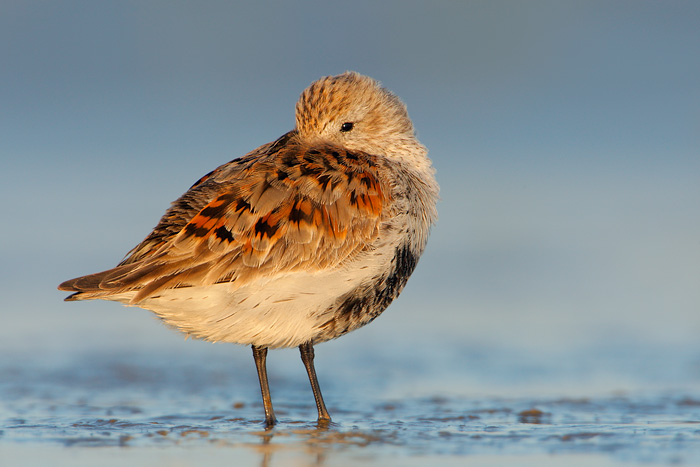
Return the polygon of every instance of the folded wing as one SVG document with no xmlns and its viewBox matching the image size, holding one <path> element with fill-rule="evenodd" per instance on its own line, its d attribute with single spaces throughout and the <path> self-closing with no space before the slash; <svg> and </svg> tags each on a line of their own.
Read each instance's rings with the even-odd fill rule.
<svg viewBox="0 0 700 467">
<path fill-rule="evenodd" d="M 349 152 L 330 146 L 304 147 L 296 143 L 292 132 L 244 157 L 220 167 L 200 180 L 172 205 L 153 232 L 115 268 L 64 282 L 59 289 L 74 292 L 67 300 L 75 300 L 127 296 L 129 303 L 136 304 L 148 297 L 156 297 L 167 289 L 229 282 L 234 286 L 297 270 L 312 271 L 340 267 L 368 249 L 379 233 L 379 226 L 387 210 L 389 188 L 380 184 L 378 161 L 370 155 Z"/>
</svg>

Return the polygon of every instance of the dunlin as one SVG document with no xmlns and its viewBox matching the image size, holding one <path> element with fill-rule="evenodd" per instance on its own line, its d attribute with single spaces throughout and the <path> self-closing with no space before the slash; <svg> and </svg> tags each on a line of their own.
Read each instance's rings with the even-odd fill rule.
<svg viewBox="0 0 700 467">
<path fill-rule="evenodd" d="M 351 71 L 340 75 L 321 78 L 303 91 L 296 106 L 296 127 L 281 137 L 219 167 L 200 179 L 168 209 L 154 230 L 115 268 L 63 282 L 58 289 L 74 293 L 65 300 L 108 299 L 151 310 L 165 322 L 190 336 L 210 341 L 251 345 L 260 383 L 267 426 L 276 423 L 266 375 L 266 359 L 268 348 L 298 347 L 310 381 L 318 411 L 318 423 L 330 422 L 314 369 L 314 345 L 335 338 L 371 322 L 399 295 L 424 249 L 436 212 L 438 187 L 426 148 L 419 143 L 403 102 L 375 80 Z"/>
</svg>

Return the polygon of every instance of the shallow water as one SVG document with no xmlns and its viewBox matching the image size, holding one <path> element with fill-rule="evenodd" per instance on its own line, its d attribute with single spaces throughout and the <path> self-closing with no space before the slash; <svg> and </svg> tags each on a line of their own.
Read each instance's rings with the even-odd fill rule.
<svg viewBox="0 0 700 467">
<path fill-rule="evenodd" d="M 271 352 L 269 359 L 273 400 L 279 423 L 273 430 L 265 430 L 252 359 L 244 349 L 234 350 L 187 344 L 172 353 L 82 353 L 31 360 L 4 359 L 0 368 L 0 421 L 0 465 L 12 465 L 20 459 L 26 464 L 80 465 L 109 464 L 182 465 L 235 462 L 239 465 L 347 465 L 361 462 L 372 465 L 423 465 L 428 462 L 461 465 L 467 459 L 481 465 L 623 465 L 631 463 L 694 465 L 700 463 L 700 397 L 697 358 L 674 353 L 609 353 L 606 358 L 591 352 L 576 352 L 548 360 L 538 355 L 452 346 L 452 354 L 418 353 L 414 358 L 404 347 L 372 358 L 372 345 L 349 354 L 344 346 L 319 347 L 316 363 L 333 423 L 327 427 L 316 426 L 314 401 L 295 351 Z"/>
</svg>

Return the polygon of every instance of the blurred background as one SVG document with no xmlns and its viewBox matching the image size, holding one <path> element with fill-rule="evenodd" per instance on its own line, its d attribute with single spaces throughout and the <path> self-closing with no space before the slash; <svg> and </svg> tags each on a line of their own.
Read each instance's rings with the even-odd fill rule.
<svg viewBox="0 0 700 467">
<path fill-rule="evenodd" d="M 200 176 L 293 128 L 295 99 L 306 86 L 319 77 L 354 70 L 376 78 L 405 100 L 421 141 L 429 148 L 441 187 L 440 218 L 418 268 L 401 297 L 374 324 L 317 349 L 317 366 L 321 380 L 390 375 L 390 391 L 477 393 L 483 391 L 542 389 L 542 381 L 549 381 L 553 392 L 600 389 L 604 392 L 654 383 L 680 385 L 700 380 L 700 6 L 696 1 L 356 1 L 351 2 L 13 1 L 0 3 L 0 192 L 3 200 L 0 236 L 0 351 L 6 361 L 52 365 L 99 352 L 147 361 L 151 355 L 205 362 L 240 361 L 254 393 L 255 377 L 249 349 L 187 341 L 162 325 L 148 312 L 107 302 L 64 303 L 56 287 L 63 280 L 112 267 L 151 230 L 167 207 Z M 282 351 L 270 357 L 270 373 L 291 375 L 306 385 L 295 351 Z M 416 382 L 416 370 L 427 376 Z"/>
</svg>

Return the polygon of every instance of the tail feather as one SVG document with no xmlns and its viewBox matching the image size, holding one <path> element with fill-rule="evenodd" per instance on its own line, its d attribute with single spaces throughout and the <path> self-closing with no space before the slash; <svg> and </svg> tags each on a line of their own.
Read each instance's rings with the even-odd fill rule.
<svg viewBox="0 0 700 467">
<path fill-rule="evenodd" d="M 70 292 L 75 292 L 64 299 L 67 301 L 73 301 L 87 299 L 102 298 L 106 298 L 111 295 L 122 293 L 130 289 L 118 278 L 123 278 L 129 271 L 135 269 L 136 264 L 118 266 L 118 267 L 104 271 L 68 280 L 62 283 L 58 286 L 58 290 Z"/>
</svg>

